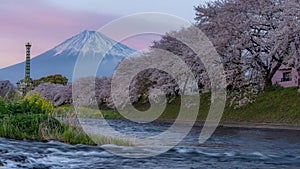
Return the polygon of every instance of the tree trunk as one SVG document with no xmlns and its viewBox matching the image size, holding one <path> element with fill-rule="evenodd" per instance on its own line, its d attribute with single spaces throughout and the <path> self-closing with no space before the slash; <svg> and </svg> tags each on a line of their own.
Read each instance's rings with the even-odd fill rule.
<svg viewBox="0 0 300 169">
<path fill-rule="evenodd" d="M 298 93 L 300 93 L 300 67 L 297 68 L 298 78 L 298 85 L 297 83 L 298 87 Z"/>
<path fill-rule="evenodd" d="M 273 85 L 272 82 L 272 77 L 267 77 L 265 80 L 264 89 L 265 89 Z"/>
</svg>

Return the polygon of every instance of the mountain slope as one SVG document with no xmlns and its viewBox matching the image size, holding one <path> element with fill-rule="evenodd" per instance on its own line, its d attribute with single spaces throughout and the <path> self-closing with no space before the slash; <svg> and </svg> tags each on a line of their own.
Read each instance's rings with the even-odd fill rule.
<svg viewBox="0 0 300 169">
<path fill-rule="evenodd" d="M 136 51 L 118 42 L 106 55 L 104 52 L 109 47 L 116 43 L 116 42 L 102 34 L 98 32 L 94 31 L 85 31 L 65 41 L 59 45 L 52 49 L 36 57 L 31 60 L 31 76 L 33 79 L 37 79 L 41 77 L 56 74 L 61 74 L 69 79 L 70 83 L 72 80 L 72 76 L 75 63 L 81 52 L 97 52 L 98 56 L 97 58 L 92 58 L 87 55 L 84 57 L 90 57 L 86 59 L 95 59 L 96 62 L 101 56 L 105 56 L 100 65 L 98 71 L 97 76 L 111 76 L 113 73 L 115 68 L 120 61 Z M 24 72 L 25 62 L 20 63 L 6 68 L 0 69 L 0 80 L 9 80 L 13 83 L 15 83 L 24 77 Z"/>
</svg>

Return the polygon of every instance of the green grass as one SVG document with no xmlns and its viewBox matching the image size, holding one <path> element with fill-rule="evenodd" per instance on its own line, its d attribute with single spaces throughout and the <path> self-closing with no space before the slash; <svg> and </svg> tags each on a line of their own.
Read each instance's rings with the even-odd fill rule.
<svg viewBox="0 0 300 169">
<path fill-rule="evenodd" d="M 258 95 L 256 99 L 253 103 L 249 103 L 239 108 L 234 108 L 229 106 L 229 101 L 227 101 L 225 109 L 222 118 L 221 122 L 241 122 L 264 123 L 291 124 L 300 124 L 300 94 L 298 93 L 296 88 L 274 88 L 276 89 L 269 90 L 262 92 Z M 86 108 L 81 108 L 81 112 L 82 117 L 91 118 L 97 118 L 102 117 L 101 114 L 103 115 L 105 119 L 120 119 L 123 117 L 115 110 L 98 110 Z M 172 120 L 176 119 L 179 111 L 181 102 L 180 98 L 177 98 L 169 104 L 159 118 L 159 120 Z M 210 103 L 211 95 L 208 93 L 206 93 L 201 95 L 199 112 L 198 113 L 197 120 L 202 121 L 206 119 L 210 107 Z M 140 110 L 146 110 L 149 108 L 149 104 L 145 103 L 141 103 L 134 106 Z M 71 106 L 66 109 L 71 109 Z"/>
<path fill-rule="evenodd" d="M 61 136 L 61 141 L 66 143 L 73 144 L 78 144 L 93 145 L 97 145 L 112 144 L 122 146 L 132 146 L 133 144 L 129 141 L 122 139 L 105 136 L 97 135 L 88 135 L 82 131 L 82 129 L 74 127 L 68 127 L 68 129 L 64 131 L 64 132 Z"/>
<path fill-rule="evenodd" d="M 255 101 L 239 108 L 235 109 L 228 107 L 226 109 L 223 116 L 223 121 L 249 122 L 269 123 L 292 124 L 300 124 L 300 94 L 298 93 L 296 88 L 286 88 L 284 89 L 280 89 L 268 91 L 263 92 L 259 94 Z"/>
<path fill-rule="evenodd" d="M 171 120 L 171 121 L 176 119 L 179 113 L 180 108 L 181 104 L 181 99 L 180 97 L 175 99 L 170 103 L 169 102 L 163 113 L 159 116 L 158 120 Z M 210 95 L 209 93 L 201 94 L 199 112 L 197 118 L 199 120 L 204 120 L 206 117 L 208 113 L 210 106 Z M 122 118 L 122 115 L 119 114 L 117 110 L 101 110 L 101 113 L 105 114 L 107 117 L 111 117 L 107 119 L 114 119 L 115 116 L 117 120 L 118 119 Z M 133 106 L 135 107 L 135 108 L 141 111 L 146 111 L 150 107 L 149 103 L 139 103 Z M 109 116 L 107 115 L 111 113 L 113 113 Z M 138 117 L 139 117 L 139 115 L 135 115 Z M 144 117 L 140 117 L 141 119 Z"/>
<path fill-rule="evenodd" d="M 42 141 L 48 141 L 52 140 L 59 141 L 71 144 L 101 145 L 106 144 L 114 144 L 122 146 L 127 146 L 132 144 L 128 141 L 117 138 L 113 138 L 104 136 L 92 136 L 92 140 L 80 127 L 73 124 L 69 122 L 61 122 L 55 118 L 57 114 L 65 114 L 70 116 L 72 110 L 70 106 L 60 107 L 54 111 L 54 109 L 51 103 L 45 100 L 39 95 L 33 95 L 24 98 L 15 102 L 6 103 L 3 99 L 0 98 L 0 137 L 15 139 L 22 139 Z M 90 111 L 90 109 L 83 109 L 86 111 Z"/>
<path fill-rule="evenodd" d="M 109 119 L 121 119 L 122 117 L 122 115 L 115 110 L 102 110 L 84 107 L 80 107 L 76 112 L 74 107 L 70 105 L 64 105 L 66 106 L 57 107 L 54 112 L 55 116 L 64 117 L 68 117 L 70 116 L 80 118 L 86 118 Z"/>
<path fill-rule="evenodd" d="M 52 117 L 47 115 L 35 114 L 19 114 L 15 115 L 7 116 L 1 119 L 0 124 L 0 137 L 15 139 L 22 139 L 42 141 L 48 141 L 52 140 L 64 142 L 70 144 L 100 145 L 107 144 L 113 144 L 123 146 L 128 146 L 133 145 L 128 141 L 116 138 L 109 137 L 103 136 L 90 136 L 85 133 L 78 127 L 72 126 L 69 124 L 60 122 L 56 119 Z"/>
<path fill-rule="evenodd" d="M 30 139 L 41 140 L 44 138 L 43 137 L 40 133 L 43 129 L 47 130 L 52 133 L 54 133 L 54 130 L 58 131 L 62 129 L 59 122 L 57 120 L 46 115 L 32 114 L 27 114 L 25 115 L 21 114 L 18 114 L 14 115 L 8 115 L 1 119 L 0 124 L 0 136 L 2 137 L 18 139 Z M 51 132 L 50 130 L 51 127 Z"/>
</svg>

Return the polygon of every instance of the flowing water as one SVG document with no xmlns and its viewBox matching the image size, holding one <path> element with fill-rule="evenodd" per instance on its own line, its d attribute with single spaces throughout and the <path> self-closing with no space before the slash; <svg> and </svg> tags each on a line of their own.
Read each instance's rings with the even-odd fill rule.
<svg viewBox="0 0 300 169">
<path fill-rule="evenodd" d="M 300 168 L 300 131 L 282 130 L 252 129 L 226 128 L 218 128 L 214 134 L 205 144 L 199 145 L 197 142 L 201 128 L 194 127 L 187 137 L 177 146 L 167 152 L 157 156 L 148 158 L 136 159 L 126 158 L 117 156 L 106 151 L 102 147 L 79 145 L 70 145 L 58 142 L 51 141 L 46 143 L 21 140 L 23 141 L 0 138 L 0 165 L 4 168 L 77 168 L 82 169 L 87 168 L 91 169 L 98 168 L 129 168 L 147 169 L 154 168 L 164 169 L 183 168 L 227 168 L 252 168 L 266 169 L 272 168 L 285 169 L 283 168 L 295 169 Z M 154 135 L 169 127 L 168 124 L 142 124 L 138 125 L 125 121 L 109 121 L 110 125 L 118 130 L 128 134 L 133 133 L 137 133 L 146 137 L 150 135 Z M 127 147 L 122 147 L 125 151 Z M 114 145 L 105 145 L 109 147 Z"/>
</svg>

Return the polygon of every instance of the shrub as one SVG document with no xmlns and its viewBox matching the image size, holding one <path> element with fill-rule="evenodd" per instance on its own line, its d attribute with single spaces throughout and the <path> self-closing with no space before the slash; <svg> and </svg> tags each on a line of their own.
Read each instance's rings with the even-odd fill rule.
<svg viewBox="0 0 300 169">
<path fill-rule="evenodd" d="M 68 81 L 67 77 L 63 76 L 59 74 L 54 74 L 56 75 L 52 75 L 45 77 L 43 77 L 39 79 L 33 81 L 33 86 L 35 87 L 43 83 L 50 82 L 50 83 L 59 84 L 66 85 Z"/>
<path fill-rule="evenodd" d="M 3 118 L 6 113 L 7 115 L 8 111 L 7 105 L 1 96 L 0 97 L 0 118 Z"/>
<path fill-rule="evenodd" d="M 1 113 L 6 113 L 7 111 L 7 107 L 5 102 L 1 96 L 0 97 L 0 113 L 3 114 Z"/>
<path fill-rule="evenodd" d="M 40 93 L 36 93 L 28 95 L 21 101 L 22 108 L 23 106 L 27 112 L 24 113 L 42 114 L 50 114 L 53 112 L 54 108 L 51 102 L 44 99 Z"/>
<path fill-rule="evenodd" d="M 33 93 L 35 94 L 28 95 L 23 99 L 17 102 L 7 103 L 6 107 L 7 109 L 6 113 L 5 111 L 4 113 L 15 114 L 50 114 L 53 112 L 54 108 L 52 104 L 48 101 L 43 99 L 43 97 L 38 93 Z"/>
</svg>

